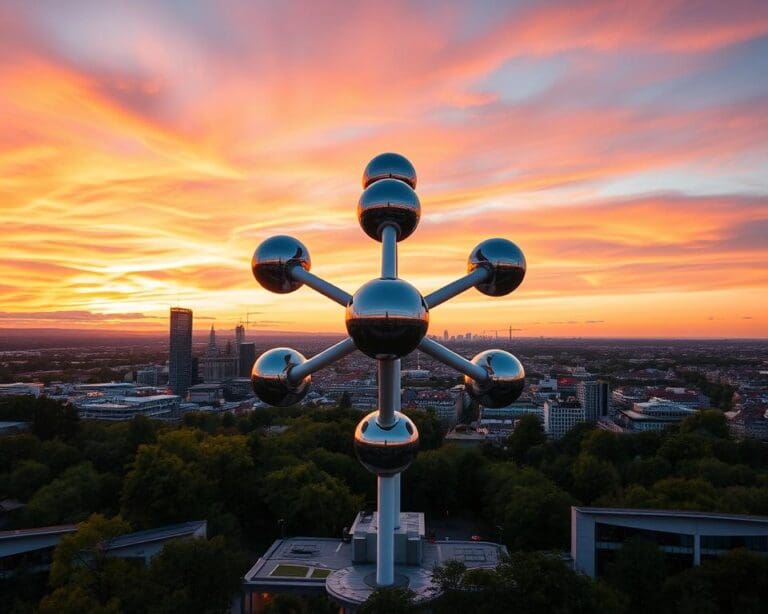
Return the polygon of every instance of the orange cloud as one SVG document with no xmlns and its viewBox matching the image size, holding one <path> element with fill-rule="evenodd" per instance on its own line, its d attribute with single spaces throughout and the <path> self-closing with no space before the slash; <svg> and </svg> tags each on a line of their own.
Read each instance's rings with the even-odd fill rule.
<svg viewBox="0 0 768 614">
<path fill-rule="evenodd" d="M 426 293 L 462 274 L 469 249 L 484 236 L 508 236 L 526 251 L 530 271 L 521 289 L 508 299 L 486 300 L 473 291 L 432 313 L 434 329 L 520 327 L 523 334 L 767 336 L 768 317 L 753 312 L 744 320 L 743 305 L 765 303 L 768 281 L 765 271 L 768 189 L 759 164 L 768 144 L 767 87 L 757 70 L 768 27 L 764 3 L 697 4 L 696 13 L 678 3 L 532 5 L 490 16 L 468 4 L 452 4 L 434 12 L 399 2 L 379 6 L 306 3 L 265 8 L 234 2 L 213 14 L 147 2 L 108 11 L 98 3 L 73 5 L 69 14 L 56 7 L 0 9 L 0 53 L 0 90 L 0 206 L 5 230 L 0 245 L 0 326 L 71 325 L 72 321 L 144 330 L 164 330 L 168 306 L 179 303 L 230 325 L 254 309 L 290 330 L 343 330 L 340 309 L 303 288 L 296 298 L 270 295 L 256 286 L 247 267 L 253 247 L 272 233 L 296 234 L 310 247 L 316 272 L 350 291 L 378 273 L 379 246 L 365 237 L 354 219 L 360 172 L 370 155 L 397 149 L 412 158 L 419 172 L 423 222 L 413 238 L 401 245 L 401 272 Z M 558 63 L 548 82 L 536 84 L 551 59 Z"/>
</svg>

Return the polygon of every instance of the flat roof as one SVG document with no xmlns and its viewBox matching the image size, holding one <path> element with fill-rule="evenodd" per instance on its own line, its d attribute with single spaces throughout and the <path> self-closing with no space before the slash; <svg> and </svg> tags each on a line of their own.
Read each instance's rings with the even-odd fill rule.
<svg viewBox="0 0 768 614">
<path fill-rule="evenodd" d="M 205 520 L 192 521 L 146 530 L 121 535 L 108 540 L 108 546 L 111 548 L 118 548 L 143 543 L 155 541 L 164 540 L 191 535 L 207 524 Z"/>
<path fill-rule="evenodd" d="M 348 604 L 359 605 L 372 593 L 373 587 L 366 581 L 375 572 L 375 565 L 370 563 L 352 565 L 353 545 L 340 539 L 308 537 L 293 537 L 275 541 L 267 551 L 244 576 L 244 585 L 264 592 L 286 590 L 326 592 L 336 599 Z M 453 540 L 440 541 L 431 543 L 423 539 L 423 558 L 421 564 L 412 566 L 395 565 L 395 575 L 407 579 L 409 588 L 415 592 L 417 601 L 426 602 L 437 596 L 431 581 L 433 568 L 450 560 L 459 560 L 469 568 L 496 568 L 502 554 L 507 552 L 505 547 L 494 543 Z M 306 568 L 306 574 L 280 574 L 281 567 Z M 325 579 L 315 575 L 315 570 L 328 570 L 332 572 Z"/>
<path fill-rule="evenodd" d="M 713 512 L 692 511 L 680 510 L 666 510 L 646 508 L 610 508 L 573 506 L 572 509 L 580 513 L 596 515 L 639 516 L 655 516 L 685 518 L 692 518 L 713 519 L 762 523 L 768 523 L 768 517 L 764 516 L 760 516 Z"/>
<path fill-rule="evenodd" d="M 4 540 L 18 538 L 27 536 L 46 535 L 50 535 L 73 532 L 77 530 L 79 525 L 77 524 L 66 524 L 64 525 L 57 525 L 42 527 L 4 531 L 0 531 L 0 540 Z"/>
</svg>

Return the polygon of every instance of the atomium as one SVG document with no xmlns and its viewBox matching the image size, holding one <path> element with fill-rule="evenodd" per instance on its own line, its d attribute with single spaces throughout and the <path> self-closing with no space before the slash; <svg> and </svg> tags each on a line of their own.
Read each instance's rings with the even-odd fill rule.
<svg viewBox="0 0 768 614">
<path fill-rule="evenodd" d="M 358 218 L 361 226 L 368 236 L 377 240 L 381 240 L 382 229 L 389 224 L 394 226 L 397 231 L 397 240 L 401 241 L 410 236 L 415 230 L 419 223 L 421 211 L 420 202 L 416 193 L 408 184 L 396 179 L 387 178 L 369 184 L 360 197 L 358 204 Z"/>
<path fill-rule="evenodd" d="M 354 295 L 346 309 L 346 328 L 358 349 L 372 358 L 385 360 L 399 358 L 407 355 L 417 348 L 428 329 L 429 313 L 423 298 L 415 287 L 402 279 L 374 279 L 363 285 Z"/>
<path fill-rule="evenodd" d="M 267 239 L 257 247 L 252 257 L 251 264 L 252 273 L 257 281 L 266 289 L 272 292 L 283 294 L 292 292 L 302 287 L 302 282 L 291 275 L 291 271 L 294 267 L 298 266 L 307 271 L 311 269 L 311 262 L 308 250 L 301 242 L 294 238 L 282 235 L 278 235 Z"/>
<path fill-rule="evenodd" d="M 508 352 L 501 350 L 487 350 L 476 355 L 471 362 L 485 369 L 489 376 L 488 381 L 482 382 L 465 375 L 465 387 L 470 396 L 481 404 L 491 408 L 505 407 L 518 399 L 523 390 L 525 382 L 525 372 L 523 366 L 515 356 Z"/>
<path fill-rule="evenodd" d="M 420 221 L 421 205 L 415 189 L 418 180 L 413 165 L 400 154 L 384 153 L 370 161 L 363 174 L 363 191 L 357 206 L 358 220 L 364 233 L 382 244 L 381 274 L 351 294 L 312 274 L 309 252 L 299 240 L 281 235 L 266 240 L 256 249 L 251 264 L 254 277 L 268 291 L 283 294 L 308 286 L 344 307 L 347 338 L 308 359 L 295 350 L 280 347 L 266 352 L 253 364 L 252 387 L 262 401 L 281 407 L 298 403 L 309 391 L 311 374 L 358 350 L 378 361 L 379 408 L 358 422 L 353 441 L 359 461 L 378 477 L 379 529 L 377 536 L 377 586 L 388 586 L 394 582 L 393 548 L 395 517 L 398 521 L 399 482 L 394 479 L 412 463 L 418 451 L 419 433 L 413 422 L 400 410 L 400 359 L 417 349 L 464 374 L 467 393 L 484 406 L 501 407 L 516 401 L 524 388 L 525 372 L 519 360 L 508 352 L 496 349 L 479 353 L 470 361 L 427 336 L 431 310 L 472 287 L 491 297 L 506 296 L 521 284 L 526 274 L 526 262 L 520 247 L 504 238 L 488 239 L 475 246 L 468 259 L 466 275 L 425 296 L 398 275 L 397 244 L 414 233 Z"/>
<path fill-rule="evenodd" d="M 364 170 L 362 184 L 366 189 L 369 185 L 382 179 L 391 178 L 407 183 L 411 188 L 416 189 L 417 178 L 415 169 L 410 161 L 402 155 L 392 152 L 379 154 L 370 161 Z"/>
<path fill-rule="evenodd" d="M 379 411 L 374 411 L 365 416 L 357 425 L 354 435 L 354 445 L 356 454 L 360 462 L 371 472 L 381 476 L 390 476 L 404 471 L 413 461 L 418 451 L 419 437 L 416 427 L 409 417 L 399 412 L 394 412 L 394 423 L 387 427 L 382 426 L 379 422 L 380 415 Z"/>
<path fill-rule="evenodd" d="M 523 281 L 526 271 L 526 262 L 523 254 L 519 247 L 512 242 L 502 238 L 492 238 L 484 241 L 474 248 L 468 259 L 467 269 L 469 274 L 478 268 L 483 268 L 490 272 L 488 278 L 475 286 L 479 291 L 487 295 L 496 297 L 508 294 L 517 288 Z"/>
<path fill-rule="evenodd" d="M 253 366 L 252 370 L 251 379 L 254 391 L 261 400 L 273 406 L 284 407 L 293 405 L 301 401 L 310 389 L 311 376 L 306 376 L 293 385 L 289 380 L 289 376 L 291 369 L 306 362 L 306 358 L 300 353 L 290 348 L 281 347 L 269 350 L 260 356 Z"/>
</svg>

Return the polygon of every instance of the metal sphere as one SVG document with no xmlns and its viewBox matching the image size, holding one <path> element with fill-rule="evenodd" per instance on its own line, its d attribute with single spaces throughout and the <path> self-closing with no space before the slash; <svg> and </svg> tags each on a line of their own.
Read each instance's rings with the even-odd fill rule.
<svg viewBox="0 0 768 614">
<path fill-rule="evenodd" d="M 358 218 L 361 226 L 368 236 L 377 240 L 381 240 L 381 232 L 384 225 L 393 223 L 398 231 L 398 241 L 405 239 L 414 232 L 419 223 L 421 208 L 419 198 L 415 192 L 408 184 L 396 179 L 382 179 L 371 184 L 363 191 L 358 203 Z"/>
<path fill-rule="evenodd" d="M 428 329 L 429 318 L 428 309 L 423 298 L 417 289 L 406 281 L 399 279 L 380 279 L 370 280 L 356 292 L 346 309 L 346 327 L 357 348 L 371 358 L 380 359 L 395 359 L 407 355 L 418 346 Z"/>
<path fill-rule="evenodd" d="M 261 286 L 272 292 L 282 294 L 293 292 L 302 286 L 302 282 L 295 280 L 290 273 L 291 269 L 296 266 L 300 266 L 308 272 L 312 266 L 308 250 L 301 242 L 291 236 L 279 235 L 268 238 L 257 247 L 252 258 L 251 265 L 252 273 Z"/>
<path fill-rule="evenodd" d="M 254 392 L 262 401 L 272 406 L 285 407 L 296 404 L 302 400 L 308 391 L 311 383 L 311 376 L 306 377 L 296 385 L 291 385 L 288 380 L 288 373 L 291 368 L 305 362 L 306 358 L 300 353 L 290 348 L 281 347 L 267 350 L 254 363 L 251 378 Z"/>
<path fill-rule="evenodd" d="M 374 411 L 363 418 L 357 425 L 354 436 L 354 445 L 356 454 L 360 462 L 371 472 L 384 477 L 395 475 L 405 470 L 412 462 L 417 454 L 419 443 L 419 435 L 416 426 L 406 415 L 396 411 L 394 415 L 395 421 L 390 427 L 383 427 L 378 423 L 379 411 Z"/>
<path fill-rule="evenodd" d="M 485 281 L 477 284 L 476 288 L 481 292 L 490 296 L 503 296 L 515 290 L 523 281 L 526 271 L 526 263 L 524 255 L 518 246 L 511 241 L 501 238 L 494 238 L 483 241 L 475 247 L 469 257 L 467 269 L 470 273 L 479 267 L 485 268 L 491 271 L 491 276 Z"/>
<path fill-rule="evenodd" d="M 471 397 L 486 407 L 495 408 L 504 407 L 514 402 L 519 397 L 523 390 L 525 382 L 525 372 L 523 366 L 515 356 L 508 352 L 501 350 L 495 349 L 482 352 L 474 357 L 471 362 L 484 368 L 490 374 L 490 380 L 484 383 L 478 382 L 467 376 L 464 378 L 466 390 Z"/>
<path fill-rule="evenodd" d="M 417 178 L 415 169 L 411 162 L 402 155 L 395 153 L 382 153 L 373 158 L 368 164 L 364 170 L 362 182 L 363 188 L 367 188 L 371 184 L 382 179 L 389 178 L 397 179 L 406 183 L 412 188 L 416 189 Z"/>
</svg>

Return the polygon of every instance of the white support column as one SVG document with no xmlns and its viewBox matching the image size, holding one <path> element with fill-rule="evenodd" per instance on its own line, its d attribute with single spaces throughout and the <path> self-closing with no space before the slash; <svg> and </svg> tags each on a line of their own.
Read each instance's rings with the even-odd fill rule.
<svg viewBox="0 0 768 614">
<path fill-rule="evenodd" d="M 392 586 L 394 582 L 394 539 L 393 513 L 395 485 L 395 478 L 378 476 L 378 520 L 377 543 L 377 557 L 376 580 L 377 586 Z"/>
<path fill-rule="evenodd" d="M 400 515 L 401 505 L 400 501 L 401 485 L 400 472 L 393 477 L 394 483 L 394 499 L 393 506 L 394 526 L 395 531 L 400 528 Z"/>
</svg>

